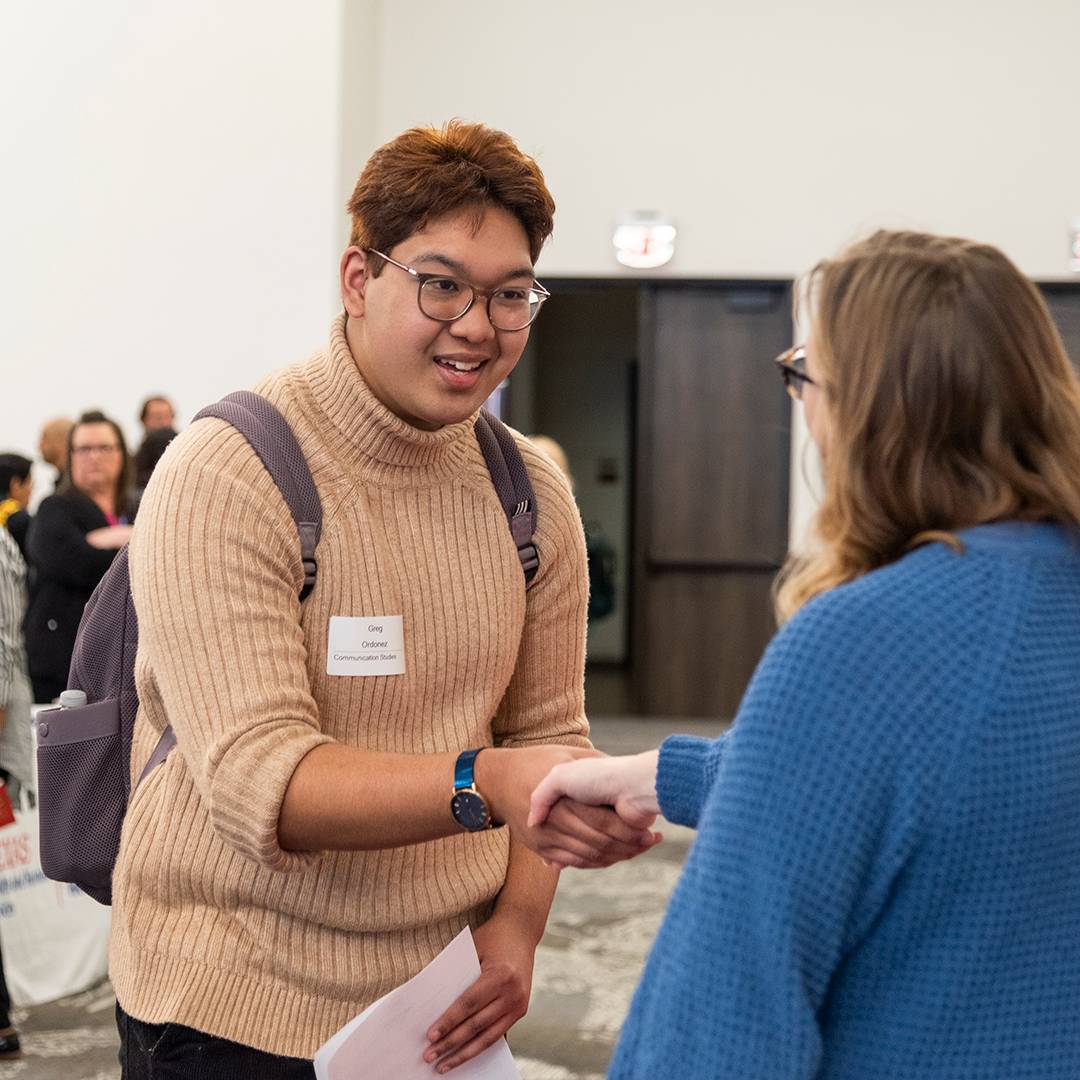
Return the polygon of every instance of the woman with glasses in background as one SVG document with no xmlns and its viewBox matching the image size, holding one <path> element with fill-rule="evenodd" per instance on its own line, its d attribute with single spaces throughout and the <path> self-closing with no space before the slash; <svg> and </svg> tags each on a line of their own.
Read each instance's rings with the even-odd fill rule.
<svg viewBox="0 0 1080 1080">
<path fill-rule="evenodd" d="M 68 434 L 69 469 L 57 492 L 43 500 L 33 520 L 27 542 L 29 558 L 34 570 L 31 596 L 25 624 L 26 644 L 35 702 L 50 702 L 57 698 L 66 685 L 72 651 L 83 608 L 113 560 L 117 550 L 129 541 L 132 513 L 129 457 L 121 428 L 104 414 L 93 410 L 82 415 Z"/>
<path fill-rule="evenodd" d="M 1080 426 L 1080 386 L 1039 293 L 999 251 L 985 244 L 918 234 L 882 232 L 819 265 L 810 276 L 811 331 L 805 348 L 779 358 L 784 381 L 801 403 L 823 462 L 825 486 L 811 554 L 788 562 L 775 595 L 782 628 L 758 665 L 730 733 L 713 742 L 676 735 L 650 754 L 559 765 L 533 794 L 533 823 L 562 795 L 617 807 L 626 821 L 645 828 L 658 813 L 699 830 L 637 992 L 610 1076 L 738 1077 L 742 1080 L 937 1080 L 984 1077 L 1059 1080 L 1080 1076 Z M 565 852 L 564 865 L 587 864 Z"/>
</svg>

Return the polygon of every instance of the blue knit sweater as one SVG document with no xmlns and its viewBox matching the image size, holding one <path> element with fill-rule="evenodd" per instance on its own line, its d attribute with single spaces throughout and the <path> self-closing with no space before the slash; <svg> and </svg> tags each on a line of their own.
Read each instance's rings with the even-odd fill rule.
<svg viewBox="0 0 1080 1080">
<path fill-rule="evenodd" d="M 936 544 L 813 600 L 776 635 L 757 669 L 730 734 L 715 742 L 676 736 L 663 743 L 657 789 L 665 816 L 699 831 L 638 988 L 609 1075 L 617 1078 L 741 1080 L 1072 1080 L 1080 1079 L 1080 545 L 1060 526 L 1007 523 L 967 530 L 963 555 Z"/>
</svg>

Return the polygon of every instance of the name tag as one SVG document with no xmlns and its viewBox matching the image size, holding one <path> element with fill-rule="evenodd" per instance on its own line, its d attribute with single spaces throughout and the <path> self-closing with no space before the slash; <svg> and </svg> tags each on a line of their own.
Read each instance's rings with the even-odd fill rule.
<svg viewBox="0 0 1080 1080">
<path fill-rule="evenodd" d="M 404 674 L 405 667 L 403 616 L 350 617 L 332 616 L 330 620 L 328 643 L 327 674 L 346 676 L 378 676 Z"/>
</svg>

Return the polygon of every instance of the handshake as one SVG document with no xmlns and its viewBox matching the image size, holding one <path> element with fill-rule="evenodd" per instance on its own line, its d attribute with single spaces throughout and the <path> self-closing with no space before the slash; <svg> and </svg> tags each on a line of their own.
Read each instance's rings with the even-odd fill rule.
<svg viewBox="0 0 1080 1080">
<path fill-rule="evenodd" d="M 610 757 L 597 751 L 558 746 L 541 746 L 528 748 L 487 750 L 477 758 L 477 786 L 486 795 L 490 791 L 497 814 L 525 844 L 550 864 L 560 867 L 601 868 L 638 855 L 660 842 L 662 835 L 651 830 L 659 811 L 656 789 L 657 750 L 630 756 Z"/>
</svg>

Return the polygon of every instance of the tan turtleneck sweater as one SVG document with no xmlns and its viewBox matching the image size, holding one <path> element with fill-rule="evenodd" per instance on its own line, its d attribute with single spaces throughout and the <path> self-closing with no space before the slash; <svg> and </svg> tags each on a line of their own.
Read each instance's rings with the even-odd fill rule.
<svg viewBox="0 0 1080 1080">
<path fill-rule="evenodd" d="M 289 420 L 309 464 L 325 509 L 316 588 L 301 607 L 297 598 L 302 577 L 296 528 L 274 483 L 242 435 L 220 420 L 200 420 L 173 442 L 145 494 L 130 548 L 132 585 L 141 631 L 136 673 L 140 702 L 132 758 L 134 780 L 167 723 L 177 732 L 177 750 L 134 792 L 115 873 L 110 972 L 121 1006 L 144 1022 L 175 1022 L 274 1053 L 306 1057 L 364 1006 L 415 974 L 465 925 L 484 921 L 506 876 L 509 840 L 504 829 L 370 852 L 294 853 L 280 849 L 276 832 L 282 799 L 296 765 L 314 746 L 333 741 L 376 751 L 428 754 L 495 744 L 588 743 L 582 696 L 588 571 L 579 514 L 562 474 L 520 435 L 517 439 L 537 495 L 540 570 L 527 591 L 508 525 L 468 420 L 431 433 L 410 427 L 375 400 L 353 361 L 339 316 L 326 349 L 256 386 Z M 406 673 L 392 676 L 327 676 L 328 621 L 334 616 L 403 615 Z"/>
</svg>

